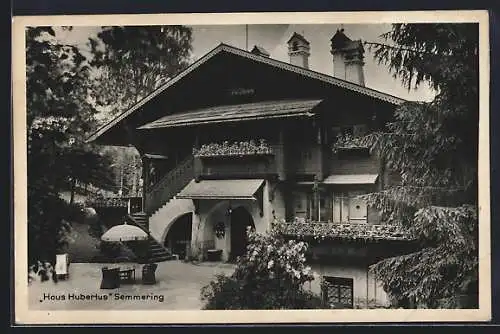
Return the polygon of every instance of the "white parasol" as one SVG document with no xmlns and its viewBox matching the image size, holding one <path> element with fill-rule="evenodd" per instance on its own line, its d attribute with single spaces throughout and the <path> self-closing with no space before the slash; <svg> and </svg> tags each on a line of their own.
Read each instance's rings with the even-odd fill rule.
<svg viewBox="0 0 500 334">
<path fill-rule="evenodd" d="M 146 240 L 148 239 L 148 235 L 145 231 L 138 227 L 134 225 L 129 225 L 125 223 L 123 224 L 114 226 L 107 231 L 101 236 L 101 240 L 106 241 L 116 242 L 127 241 Z"/>
</svg>

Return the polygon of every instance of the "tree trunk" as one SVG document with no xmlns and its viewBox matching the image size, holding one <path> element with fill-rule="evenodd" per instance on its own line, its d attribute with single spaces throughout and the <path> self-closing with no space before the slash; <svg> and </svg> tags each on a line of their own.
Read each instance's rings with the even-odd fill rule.
<svg viewBox="0 0 500 334">
<path fill-rule="evenodd" d="M 76 187 L 76 179 L 74 178 L 72 178 L 71 181 L 70 199 L 70 204 L 71 206 L 74 202 L 75 193 Z"/>
</svg>

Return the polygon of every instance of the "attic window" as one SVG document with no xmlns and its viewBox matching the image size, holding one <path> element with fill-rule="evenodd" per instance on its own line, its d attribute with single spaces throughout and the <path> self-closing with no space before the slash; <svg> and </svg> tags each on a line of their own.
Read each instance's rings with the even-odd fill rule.
<svg viewBox="0 0 500 334">
<path fill-rule="evenodd" d="M 293 51 L 297 51 L 298 49 L 298 45 L 297 41 L 294 41 L 292 45 L 292 49 Z"/>
</svg>

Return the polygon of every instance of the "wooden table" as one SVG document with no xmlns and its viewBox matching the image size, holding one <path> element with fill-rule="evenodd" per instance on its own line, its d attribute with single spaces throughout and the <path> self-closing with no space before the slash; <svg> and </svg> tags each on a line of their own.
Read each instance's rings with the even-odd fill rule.
<svg viewBox="0 0 500 334">
<path fill-rule="evenodd" d="M 128 267 L 124 268 L 120 268 L 119 274 L 120 280 L 121 282 L 126 283 L 134 283 L 135 281 L 135 268 L 133 267 Z"/>
</svg>

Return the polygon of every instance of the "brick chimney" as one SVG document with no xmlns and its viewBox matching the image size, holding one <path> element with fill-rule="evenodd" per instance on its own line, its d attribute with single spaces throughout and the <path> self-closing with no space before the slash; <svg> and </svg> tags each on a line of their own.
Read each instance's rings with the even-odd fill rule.
<svg viewBox="0 0 500 334">
<path fill-rule="evenodd" d="M 365 86 L 364 72 L 363 68 L 364 64 L 364 49 L 361 40 L 357 40 L 353 41 L 344 34 L 344 29 L 339 29 L 331 39 L 331 53 L 333 57 L 333 75 L 338 78 L 363 86 Z"/>
<path fill-rule="evenodd" d="M 309 68 L 309 61 L 308 61 L 310 54 L 310 45 L 308 41 L 301 35 L 297 33 L 294 33 L 287 43 L 288 45 L 288 54 L 290 58 L 290 63 L 293 65 L 300 66 L 305 68 Z"/>
</svg>

